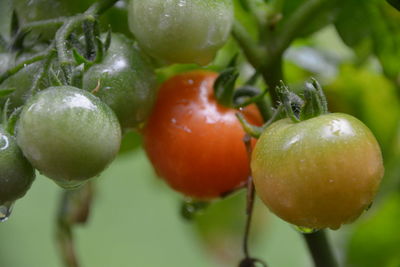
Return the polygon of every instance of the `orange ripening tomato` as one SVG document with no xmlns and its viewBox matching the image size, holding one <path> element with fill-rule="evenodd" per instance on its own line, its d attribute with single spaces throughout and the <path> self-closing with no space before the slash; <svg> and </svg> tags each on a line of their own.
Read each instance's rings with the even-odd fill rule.
<svg viewBox="0 0 400 267">
<path fill-rule="evenodd" d="M 219 74 L 207 71 L 193 71 L 184 74 L 180 74 L 168 80 L 161 86 L 155 107 L 144 130 L 144 143 L 145 149 L 158 175 L 167 181 L 172 188 L 188 196 L 199 199 L 206 199 L 215 198 L 237 188 L 245 183 L 250 172 L 249 161 L 243 139 L 245 133 L 235 115 L 237 110 L 221 106 L 216 101 L 213 91 L 213 84 Z M 259 125 L 263 121 L 255 106 L 249 106 L 241 111 L 249 122 Z"/>
</svg>

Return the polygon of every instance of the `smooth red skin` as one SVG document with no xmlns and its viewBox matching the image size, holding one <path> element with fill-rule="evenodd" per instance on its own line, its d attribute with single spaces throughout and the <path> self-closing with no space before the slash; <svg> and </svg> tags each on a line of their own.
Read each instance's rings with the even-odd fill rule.
<svg viewBox="0 0 400 267">
<path fill-rule="evenodd" d="M 144 130 L 144 141 L 145 149 L 158 175 L 167 181 L 171 187 L 185 195 L 199 199 L 206 199 L 215 198 L 240 186 L 246 181 L 250 172 L 249 161 L 243 141 L 245 133 L 235 115 L 236 110 L 223 107 L 216 102 L 213 93 L 213 83 L 218 75 L 212 72 L 204 71 L 194 71 L 178 75 L 165 82 L 160 89 L 157 101 L 151 116 Z M 242 111 L 249 121 L 256 124 L 260 124 L 262 120 L 254 105 Z"/>
</svg>

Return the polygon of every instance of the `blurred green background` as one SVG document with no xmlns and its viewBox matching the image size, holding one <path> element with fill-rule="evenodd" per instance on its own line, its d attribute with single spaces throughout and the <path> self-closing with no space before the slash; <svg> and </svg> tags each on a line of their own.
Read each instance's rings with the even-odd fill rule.
<svg viewBox="0 0 400 267">
<path fill-rule="evenodd" d="M 373 0 L 367 1 L 342 1 L 341 8 L 329 9 L 326 13 L 318 14 L 322 18 L 304 30 L 302 37 L 297 40 L 286 53 L 284 66 L 287 82 L 295 89 L 301 89 L 302 84 L 312 75 L 324 85 L 332 112 L 344 112 L 352 114 L 368 125 L 375 134 L 382 147 L 386 168 L 385 177 L 374 205 L 353 224 L 344 226 L 339 231 L 328 231 L 336 254 L 343 266 L 366 267 L 400 267 L 400 79 L 400 13 L 384 1 Z M 180 216 L 181 196 L 169 189 L 155 174 L 143 151 L 137 143 L 136 135 L 130 134 L 127 140 L 128 144 L 114 163 L 97 179 L 95 200 L 88 225 L 76 227 L 75 232 L 77 252 L 84 267 L 134 266 L 153 267 L 192 267 L 235 266 L 242 257 L 241 244 L 245 220 L 245 197 L 243 192 L 214 203 L 190 223 Z M 55 239 L 55 228 L 56 214 L 61 191 L 51 180 L 39 175 L 31 189 L 23 199 L 17 201 L 14 212 L 8 221 L 0 225 L 0 267 L 51 267 L 62 266 Z M 251 254 L 264 260 L 272 267 L 303 267 L 313 266 L 302 236 L 289 225 L 268 212 L 267 208 L 257 201 L 251 239 Z M 220 70 L 239 49 L 234 41 L 230 39 L 209 69 Z M 256 22 L 239 4 L 239 0 L 236 3 L 236 16 L 253 36 Z M 7 32 L 11 10 L 10 1 L 0 0 L 0 32 Z M 159 82 L 178 72 L 199 67 L 192 65 L 175 65 L 158 70 Z M 241 81 L 252 75 L 253 70 L 240 56 Z M 286 1 L 282 12 L 287 15 L 306 0 Z M 262 1 L 255 0 L 261 12 L 265 6 Z M 123 32 L 127 30 L 119 24 L 116 28 Z"/>
</svg>

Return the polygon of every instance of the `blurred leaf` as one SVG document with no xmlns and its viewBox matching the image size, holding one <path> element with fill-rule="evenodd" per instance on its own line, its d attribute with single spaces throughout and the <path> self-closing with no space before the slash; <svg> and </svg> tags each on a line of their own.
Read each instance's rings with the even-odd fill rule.
<svg viewBox="0 0 400 267">
<path fill-rule="evenodd" d="M 385 155 L 391 152 L 397 129 L 400 118 L 399 102 L 396 96 L 395 88 L 392 83 L 383 76 L 365 69 L 358 69 L 351 65 L 343 65 L 340 70 L 340 76 L 331 84 L 324 87 L 329 101 L 329 110 L 333 112 L 343 112 L 351 114 L 355 116 L 361 120 L 370 128 L 377 138 Z"/>
<path fill-rule="evenodd" d="M 15 91 L 15 89 L 13 88 L 9 89 L 0 89 L 0 98 L 5 97 L 9 95 Z"/>
<path fill-rule="evenodd" d="M 387 2 L 395 8 L 400 11 L 400 0 L 387 0 Z"/>
<path fill-rule="evenodd" d="M 242 256 L 242 243 L 246 218 L 246 192 L 244 190 L 228 197 L 214 202 L 206 209 L 202 213 L 195 217 L 194 225 L 197 232 L 204 245 L 212 256 L 221 264 L 217 266 L 237 266 Z M 257 243 L 260 231 L 262 231 L 269 227 L 268 219 L 263 204 L 256 202 L 255 209 L 253 215 L 251 234 L 251 242 L 252 246 Z"/>
<path fill-rule="evenodd" d="M 353 48 L 358 55 L 365 58 L 372 53 L 376 55 L 380 61 L 386 75 L 391 79 L 399 82 L 400 74 L 400 13 L 384 1 L 375 0 L 365 1 L 350 0 L 344 3 L 335 25 L 340 36 L 347 45 Z"/>
<path fill-rule="evenodd" d="M 121 144 L 119 153 L 122 154 L 130 152 L 139 148 L 142 142 L 142 138 L 140 134 L 136 132 L 130 131 L 124 134 Z"/>
<path fill-rule="evenodd" d="M 388 197 L 377 212 L 371 217 L 359 225 L 351 237 L 348 249 L 348 265 L 355 267 L 374 267 L 378 266 L 391 267 L 399 266 L 400 262 L 400 229 L 399 225 L 400 217 L 400 194 L 397 193 Z"/>
<path fill-rule="evenodd" d="M 318 13 L 314 14 L 309 19 L 310 22 L 306 24 L 306 26 L 298 32 L 298 37 L 304 37 L 309 35 L 319 30 L 333 22 L 334 22 L 340 10 L 342 1 L 337 0 L 331 1 L 326 1 L 321 7 Z M 286 21 L 302 6 L 311 1 L 307 0 L 291 0 L 289 1 L 284 1 L 284 4 L 282 8 L 282 13 L 283 17 L 278 26 L 278 30 L 284 26 Z"/>
</svg>

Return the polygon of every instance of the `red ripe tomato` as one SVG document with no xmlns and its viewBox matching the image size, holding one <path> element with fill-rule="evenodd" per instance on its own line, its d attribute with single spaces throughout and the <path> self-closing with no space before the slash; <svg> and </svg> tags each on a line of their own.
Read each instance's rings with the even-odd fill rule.
<svg viewBox="0 0 400 267">
<path fill-rule="evenodd" d="M 214 98 L 213 85 L 218 74 L 206 71 L 193 71 L 178 75 L 165 82 L 161 87 L 155 107 L 144 130 L 144 143 L 145 149 L 157 173 L 164 179 L 176 190 L 188 196 L 200 199 L 208 199 L 217 197 L 238 187 L 246 181 L 250 171 L 247 154 L 243 140 L 245 133 L 235 115 L 236 110 L 219 105 Z M 261 124 L 261 117 L 254 106 L 241 110 L 248 120 L 255 124 Z"/>
</svg>

